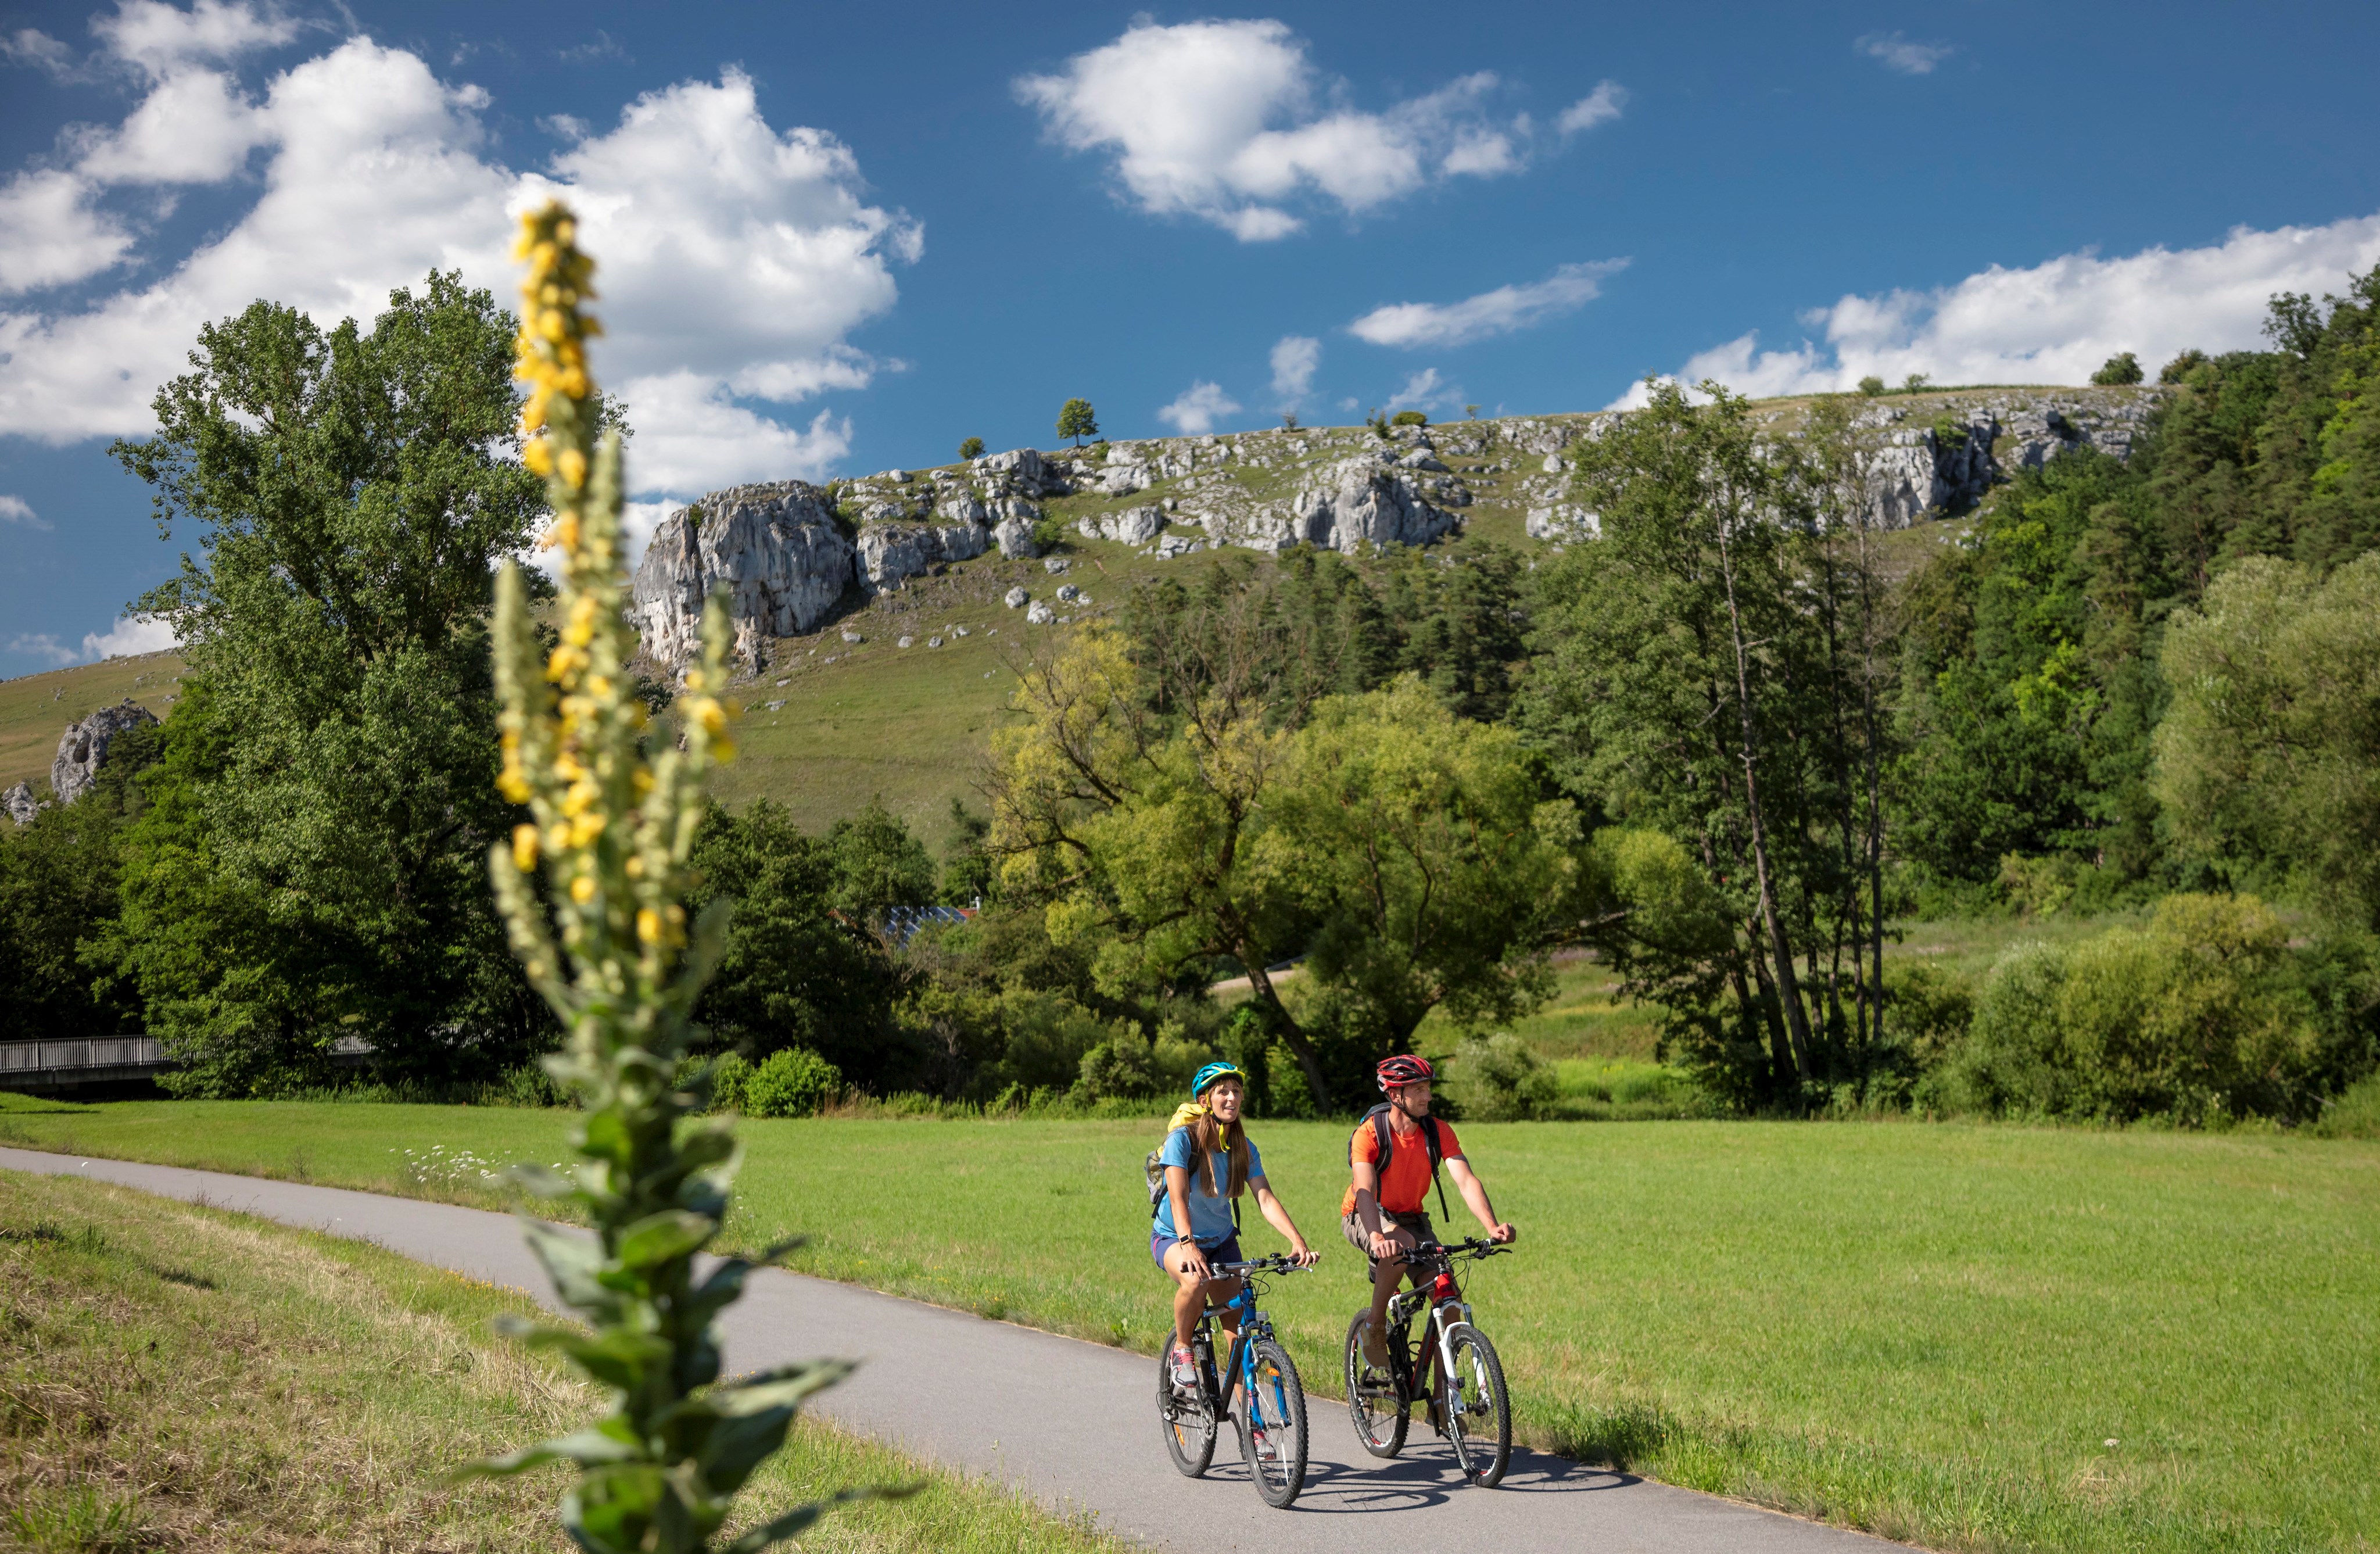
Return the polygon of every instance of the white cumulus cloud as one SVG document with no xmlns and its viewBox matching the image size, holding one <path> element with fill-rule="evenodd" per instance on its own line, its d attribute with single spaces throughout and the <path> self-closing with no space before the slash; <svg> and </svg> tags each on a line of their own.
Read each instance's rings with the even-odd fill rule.
<svg viewBox="0 0 2380 1554">
<path fill-rule="evenodd" d="M 1387 408 L 1391 412 L 1407 408 L 1438 409 L 1453 407 L 1462 402 L 1461 388 L 1445 382 L 1435 368 L 1411 374 L 1401 389 L 1390 398 Z"/>
<path fill-rule="evenodd" d="M 150 397 L 183 363 L 199 327 L 265 297 L 302 309 L 322 324 L 376 315 L 393 288 L 419 284 L 430 268 L 455 269 L 508 302 L 516 279 L 508 250 L 516 212 L 556 193 L 574 201 L 600 264 L 606 336 L 596 365 L 629 409 L 631 484 L 641 493 L 689 495 L 734 480 L 821 474 L 850 447 L 850 422 L 824 411 L 787 425 L 765 409 L 867 384 L 880 365 L 849 343 L 850 333 L 895 304 L 894 267 L 922 257 L 922 228 L 904 214 L 868 203 L 853 152 L 823 130 L 771 127 L 743 73 L 679 83 L 638 96 L 606 132 L 581 132 L 542 169 L 515 170 L 493 156 L 482 120 L 492 100 L 477 86 L 444 82 L 415 54 L 357 36 L 274 75 L 254 98 L 202 63 L 298 35 L 276 12 L 205 0 L 190 12 L 137 0 L 101 30 L 118 58 L 151 78 L 149 93 L 121 124 L 85 134 L 77 172 L 25 171 L 0 193 L 0 292 L 90 275 L 137 251 L 138 239 L 91 212 L 89 191 L 115 184 L 224 181 L 261 148 L 259 197 L 231 225 L 186 254 L 141 255 L 155 279 L 70 309 L 0 310 L 0 431 L 55 443 L 151 431 Z M 25 201 L 27 220 L 12 224 L 10 197 Z"/>
<path fill-rule="evenodd" d="M 179 642 L 168 622 L 159 619 L 119 616 L 106 633 L 87 633 L 82 639 L 82 658 L 93 661 L 160 651 L 177 647 Z"/>
<path fill-rule="evenodd" d="M 1156 413 L 1159 419 L 1173 426 L 1182 435 L 1202 435 L 1212 431 L 1217 422 L 1240 411 L 1242 407 L 1229 396 L 1216 382 L 1196 380 L 1191 386 Z"/>
<path fill-rule="evenodd" d="M 1246 241 L 1276 240 L 1303 225 L 1290 205 L 1319 200 L 1358 215 L 1447 177 L 1514 172 L 1525 163 L 1526 120 L 1497 123 L 1487 110 L 1499 79 L 1483 71 L 1374 114 L 1345 106 L 1343 89 L 1324 80 L 1307 58 L 1306 43 L 1278 19 L 1134 24 L 1115 41 L 1074 57 L 1059 74 L 1020 78 L 1014 85 L 1019 99 L 1038 111 L 1050 138 L 1073 152 L 1110 151 L 1123 193 L 1148 213 L 1206 219 Z"/>
<path fill-rule="evenodd" d="M 1876 59 L 1896 72 L 1913 76 L 1929 74 L 1946 58 L 1957 51 L 1955 45 L 1912 41 L 1899 30 L 1888 32 L 1872 32 L 1856 39 L 1853 46 L 1858 53 Z"/>
<path fill-rule="evenodd" d="M 29 503 L 19 496 L 12 494 L 0 494 L 0 523 L 18 524 L 34 529 L 46 530 L 54 527 L 47 521 L 40 518 Z"/>
<path fill-rule="evenodd" d="M 72 649 L 65 646 L 52 634 L 20 634 L 11 636 L 1 651 L 24 654 L 61 665 L 76 663 L 80 656 Z"/>
<path fill-rule="evenodd" d="M 1293 406 L 1306 395 L 1319 363 L 1321 348 L 1319 339 L 1293 334 L 1285 336 L 1276 343 L 1269 354 L 1272 391 L 1285 407 Z"/>
<path fill-rule="evenodd" d="M 2318 294 L 2342 289 L 2349 276 L 2380 262 L 2380 214 L 2313 227 L 2235 228 L 2221 244 L 2176 250 L 2160 247 L 2110 260 L 2085 250 L 2021 270 L 1996 266 L 1938 289 L 1846 296 L 1809 317 L 1820 337 L 1784 350 L 1761 350 L 1750 333 L 1689 358 L 1676 376 L 1688 384 L 1714 379 L 1742 394 L 1763 396 L 1846 390 L 1869 374 L 1898 383 L 1914 372 L 1941 384 L 1996 382 L 2081 384 L 2113 354 L 2131 350 L 2150 370 L 2187 347 L 2215 352 L 2258 347 L 2270 297 L 2283 290 Z M 1640 382 L 1615 407 L 1642 404 L 1645 391 Z"/>
<path fill-rule="evenodd" d="M 1381 306 L 1349 323 L 1349 332 L 1373 344 L 1409 348 L 1452 346 L 1523 329 L 1579 307 L 1599 295 L 1603 279 L 1623 268 L 1629 261 L 1620 260 L 1562 265 L 1545 280 L 1520 285 L 1508 285 L 1451 304 L 1407 303 Z"/>
<path fill-rule="evenodd" d="M 226 62 L 258 50 L 287 43 L 298 36 L 300 23 L 271 6 L 254 6 L 232 0 L 197 0 L 188 11 L 157 0 L 121 0 L 115 14 L 95 17 L 91 28 L 114 55 L 159 79 L 197 60 Z"/>
<path fill-rule="evenodd" d="M 61 169 L 20 171 L 0 188 L 0 296 L 74 282 L 113 267 L 133 245 L 135 237 L 117 221 L 86 206 L 90 188 L 84 181 Z"/>
<path fill-rule="evenodd" d="M 1608 79 L 1598 83 L 1591 93 L 1567 108 L 1556 120 L 1556 128 L 1566 138 L 1621 117 L 1629 95 L 1626 90 L 1615 82 Z"/>
</svg>

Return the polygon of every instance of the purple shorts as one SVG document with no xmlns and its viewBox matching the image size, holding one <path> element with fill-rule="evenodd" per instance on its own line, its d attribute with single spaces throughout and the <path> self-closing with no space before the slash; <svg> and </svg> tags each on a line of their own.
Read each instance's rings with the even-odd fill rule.
<svg viewBox="0 0 2380 1554">
<path fill-rule="evenodd" d="M 1210 1266 L 1220 1262 L 1236 1262 L 1244 1260 L 1237 1236 L 1232 1235 L 1215 1247 L 1200 1247 Z M 1150 1254 L 1152 1260 L 1160 1269 L 1164 1269 L 1164 1253 L 1175 1244 L 1176 1238 L 1153 1229 L 1150 1243 Z"/>
</svg>

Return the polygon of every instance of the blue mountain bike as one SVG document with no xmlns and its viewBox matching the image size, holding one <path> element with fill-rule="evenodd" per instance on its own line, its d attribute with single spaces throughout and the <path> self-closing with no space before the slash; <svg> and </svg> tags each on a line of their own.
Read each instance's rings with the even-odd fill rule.
<svg viewBox="0 0 2380 1554">
<path fill-rule="evenodd" d="M 1211 1462 L 1220 1421 L 1229 1417 L 1239 1433 L 1242 1455 L 1259 1495 L 1270 1507 L 1287 1508 L 1302 1490 L 1307 1467 L 1307 1432 L 1305 1399 L 1299 1373 L 1256 1302 L 1264 1290 L 1256 1277 L 1302 1271 L 1293 1259 L 1278 1255 L 1254 1260 L 1211 1266 L 1215 1279 L 1240 1278 L 1243 1289 L 1222 1306 L 1208 1304 L 1200 1315 L 1191 1343 L 1199 1380 L 1194 1389 L 1175 1386 L 1167 1354 L 1160 1354 L 1158 1401 L 1167 1448 L 1177 1469 L 1186 1476 L 1201 1477 Z M 1226 1310 L 1238 1314 L 1238 1333 L 1221 1367 L 1214 1363 L 1213 1329 L 1216 1318 Z"/>
</svg>

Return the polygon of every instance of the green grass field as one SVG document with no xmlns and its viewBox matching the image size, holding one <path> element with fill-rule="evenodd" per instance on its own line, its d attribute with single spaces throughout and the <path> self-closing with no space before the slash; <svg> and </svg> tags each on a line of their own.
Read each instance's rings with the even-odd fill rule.
<svg viewBox="0 0 2380 1554">
<path fill-rule="evenodd" d="M 1471 1285 L 1481 1323 L 1501 1347 L 1526 1439 L 1661 1477 L 1948 1549 L 2367 1550 L 2380 1544 L 2380 1445 L 2368 1404 L 2380 1379 L 2380 1147 L 2253 1134 L 2108 1133 L 1973 1125 L 1690 1123 L 1466 1125 L 1467 1148 L 1522 1235 L 1522 1255 L 1485 1265 Z M 1148 1264 L 1137 1171 L 1156 1123 L 812 1122 L 747 1123 L 748 1155 L 733 1236 L 747 1244 L 795 1229 L 816 1237 L 801 1262 L 810 1271 L 1100 1341 L 1150 1349 L 1162 1324 L 1162 1287 Z M 559 1159 L 566 1114 L 513 1111 L 256 1103 L 135 1103 L 83 1109 L 20 1101 L 0 1117 L 6 1141 L 496 1203 L 481 1162 Z M 1281 1281 L 1270 1304 L 1313 1384 L 1335 1386 L 1337 1343 L 1361 1286 L 1334 1221 L 1345 1164 L 1340 1127 L 1268 1122 L 1257 1129 L 1275 1184 L 1327 1258 L 1318 1273 Z M 434 1146 L 460 1165 L 413 1165 Z"/>
<path fill-rule="evenodd" d="M 575 1428 L 601 1411 L 600 1400 L 554 1363 L 489 1332 L 494 1316 L 531 1310 L 526 1295 L 418 1265 L 378 1248 L 93 1183 L 0 1173 L 0 1544 L 36 1554 L 103 1554 L 193 1549 L 565 1550 L 571 1546 L 551 1516 L 564 1470 L 451 1487 L 443 1476 L 455 1465 Z M 749 1490 L 738 1524 L 850 1486 L 925 1484 L 917 1496 L 835 1512 L 801 1538 L 802 1548 L 883 1553 L 910 1549 L 1094 1551 L 1124 1548 L 994 1487 L 929 1472 L 912 1460 L 821 1424 L 806 1422 Z"/>
</svg>

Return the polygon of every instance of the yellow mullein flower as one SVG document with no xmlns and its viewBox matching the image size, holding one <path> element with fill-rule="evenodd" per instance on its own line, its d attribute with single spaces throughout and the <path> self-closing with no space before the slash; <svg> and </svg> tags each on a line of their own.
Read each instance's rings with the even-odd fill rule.
<svg viewBox="0 0 2380 1554">
<path fill-rule="evenodd" d="M 538 856 L 540 841 L 538 829 L 529 823 L 515 827 L 513 834 L 513 854 L 516 867 L 525 873 L 535 868 Z"/>
</svg>

